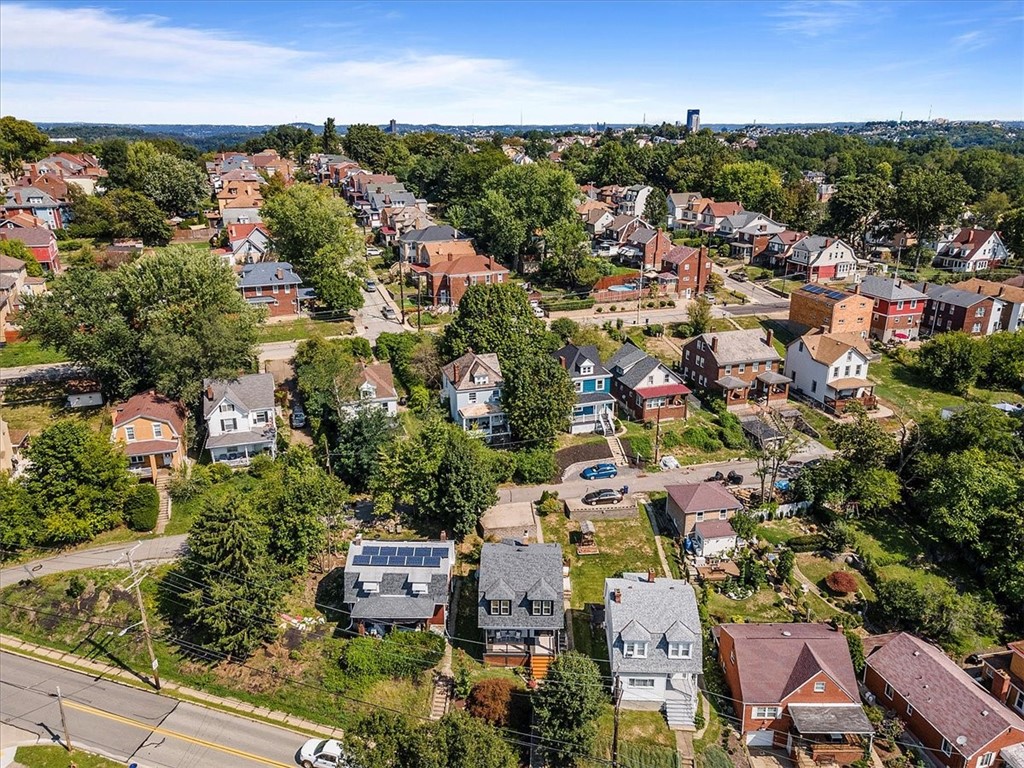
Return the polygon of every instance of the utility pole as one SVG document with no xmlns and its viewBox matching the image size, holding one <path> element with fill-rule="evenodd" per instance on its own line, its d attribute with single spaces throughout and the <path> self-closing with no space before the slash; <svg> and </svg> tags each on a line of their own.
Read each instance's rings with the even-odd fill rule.
<svg viewBox="0 0 1024 768">
<path fill-rule="evenodd" d="M 61 694 L 60 687 L 58 685 L 56 692 L 64 735 L 65 747 L 69 753 L 73 752 L 73 748 L 68 728 L 62 695 Z"/>
<path fill-rule="evenodd" d="M 422 278 L 422 273 L 417 273 L 417 330 L 418 332 L 422 330 L 422 290 L 421 286 Z"/>
<path fill-rule="evenodd" d="M 654 464 L 658 465 L 660 458 L 660 446 L 661 420 L 662 402 L 660 401 L 657 409 L 656 426 L 656 434 L 654 446 Z"/>
<path fill-rule="evenodd" d="M 158 661 L 155 655 L 152 639 L 140 586 L 145 575 L 138 572 L 132 554 L 139 545 L 127 551 L 123 556 L 127 561 L 131 570 L 131 574 L 133 583 L 132 588 L 136 598 L 148 652 L 151 662 L 151 667 L 155 689 L 158 694 L 161 690 L 161 684 L 159 676 Z M 120 557 L 113 564 L 120 562 Z"/>
<path fill-rule="evenodd" d="M 404 260 L 401 251 L 401 245 L 399 248 L 399 275 L 400 297 L 401 322 L 404 327 L 406 320 L 406 312 L 404 302 Z"/>
<path fill-rule="evenodd" d="M 620 707 L 622 694 L 621 685 L 621 679 L 617 676 L 615 680 L 614 701 L 613 735 L 612 752 L 612 764 L 613 768 L 618 768 L 618 737 L 620 713 Z"/>
</svg>

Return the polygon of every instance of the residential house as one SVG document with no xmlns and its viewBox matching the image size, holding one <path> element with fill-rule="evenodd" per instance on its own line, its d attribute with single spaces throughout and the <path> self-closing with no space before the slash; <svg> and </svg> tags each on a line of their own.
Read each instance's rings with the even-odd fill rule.
<svg viewBox="0 0 1024 768">
<path fill-rule="evenodd" d="M 663 709 L 670 728 L 681 730 L 693 730 L 698 703 L 698 677 L 702 672 L 702 630 L 694 590 L 688 583 L 674 579 L 656 579 L 653 574 L 627 574 L 620 578 L 606 578 L 604 586 L 605 627 L 613 690 L 618 693 L 621 708 L 642 710 Z"/>
<path fill-rule="evenodd" d="M 807 233 L 787 229 L 770 237 L 764 249 L 760 251 L 755 251 L 752 257 L 752 263 L 764 266 L 772 269 L 785 271 L 789 262 L 793 247 L 804 238 L 808 237 Z"/>
<path fill-rule="evenodd" d="M 615 220 L 615 216 L 605 207 L 604 209 L 594 208 L 588 211 L 584 219 L 584 225 L 587 232 L 592 238 L 601 238 Z M 604 204 L 597 203 L 599 206 Z"/>
<path fill-rule="evenodd" d="M 694 555 L 705 558 L 724 555 L 736 549 L 739 539 L 730 521 L 713 519 L 695 523 L 692 535 L 688 541 Z"/>
<path fill-rule="evenodd" d="M 567 344 L 553 354 L 570 376 L 577 394 L 569 431 L 573 434 L 596 432 L 607 434 L 614 434 L 613 416 L 615 399 L 611 393 L 612 386 L 611 373 L 602 366 L 599 354 L 594 346 L 579 347 L 572 344 Z"/>
<path fill-rule="evenodd" d="M 379 234 L 384 244 L 390 246 L 395 244 L 403 232 L 421 230 L 434 224 L 433 219 L 416 205 L 386 206 L 380 213 L 381 224 Z"/>
<path fill-rule="evenodd" d="M 816 763 L 836 763 L 846 766 L 862 760 L 874 730 L 863 709 L 847 641 L 843 632 L 827 625 L 814 623 L 770 624 L 720 624 L 711 630 L 744 740 L 749 747 L 785 748 L 799 765 L 807 758 Z"/>
<path fill-rule="evenodd" d="M 209 451 L 212 461 L 235 466 L 248 466 L 253 456 L 265 453 L 275 457 L 277 448 L 277 412 L 274 394 L 274 381 L 272 373 L 243 375 L 232 381 L 205 379 L 202 400 L 202 410 L 207 436 L 204 448 Z"/>
<path fill-rule="evenodd" d="M 4 210 L 6 215 L 21 213 L 27 213 L 41 220 L 47 228 L 52 230 L 65 228 L 70 220 L 70 205 L 63 201 L 57 200 L 43 190 L 33 186 L 21 187 L 8 187 L 5 197 Z"/>
<path fill-rule="evenodd" d="M 872 299 L 857 294 L 808 283 L 792 293 L 790 297 L 789 319 L 790 323 L 799 326 L 802 331 L 813 329 L 823 330 L 828 333 L 853 333 L 867 339 L 871 327 Z"/>
<path fill-rule="evenodd" d="M 871 310 L 870 335 L 884 343 L 916 339 L 919 334 L 928 297 L 909 283 L 902 280 L 877 276 L 868 276 L 859 283 L 855 290 L 873 302 Z"/>
<path fill-rule="evenodd" d="M 680 245 L 670 249 L 662 258 L 662 272 L 658 280 L 668 289 L 687 300 L 697 298 L 705 293 L 708 278 L 712 271 L 713 265 L 706 247 L 696 248 Z"/>
<path fill-rule="evenodd" d="M 973 228 L 960 228 L 948 239 L 940 240 L 937 245 L 935 258 L 933 264 L 937 267 L 955 272 L 973 272 L 994 268 L 1009 259 L 1009 253 L 997 231 Z"/>
<path fill-rule="evenodd" d="M 450 243 L 456 241 L 469 241 L 468 237 L 458 230 L 448 225 L 439 225 L 433 224 L 422 228 L 406 230 L 399 235 L 398 241 L 400 260 L 407 263 L 417 262 L 417 251 L 420 245 L 431 243 Z M 430 263 L 426 261 L 419 263 Z"/>
<path fill-rule="evenodd" d="M 873 392 L 875 384 L 868 377 L 869 360 L 872 354 L 867 342 L 855 334 L 829 334 L 818 331 L 812 331 L 788 344 L 785 365 L 785 375 L 792 380 L 792 389 L 824 406 L 832 412 L 842 413 L 853 401 L 870 408 L 878 404 Z"/>
<path fill-rule="evenodd" d="M 133 396 L 115 409 L 112 415 L 113 423 L 110 441 L 123 444 L 129 460 L 129 469 L 141 479 L 155 481 L 160 471 L 168 472 L 177 469 L 186 459 L 185 435 L 187 412 L 183 404 L 150 390 Z"/>
<path fill-rule="evenodd" d="M 726 236 L 730 238 L 730 254 L 735 257 L 743 259 L 753 264 L 768 248 L 768 244 L 773 237 L 787 231 L 786 226 L 758 213 L 745 212 L 731 217 L 727 217 L 722 227 L 731 229 Z"/>
<path fill-rule="evenodd" d="M 1005 705 L 1018 714 L 1024 716 L 1024 639 L 1007 644 L 1006 650 L 982 656 L 979 684 L 991 693 L 1000 703 Z"/>
<path fill-rule="evenodd" d="M 700 212 L 700 218 L 696 228 L 702 231 L 710 233 L 719 232 L 725 218 L 743 212 L 743 206 L 737 202 L 717 202 L 713 200 L 709 200 Z"/>
<path fill-rule="evenodd" d="M 344 572 L 344 591 L 343 600 L 355 629 L 360 634 L 383 635 L 392 628 L 428 630 L 443 634 L 445 630 L 454 564 L 456 559 L 454 542 L 444 539 L 432 541 L 389 540 L 364 540 L 358 535 L 348 548 Z"/>
<path fill-rule="evenodd" d="M 9 427 L 6 421 L 0 418 L 0 473 L 6 473 L 11 476 L 15 470 L 14 447 L 11 437 Z"/>
<path fill-rule="evenodd" d="M 852 248 L 840 239 L 813 235 L 801 239 L 792 246 L 787 265 L 787 273 L 803 275 L 807 282 L 842 281 L 851 279 L 856 275 L 857 261 Z"/>
<path fill-rule="evenodd" d="M 644 269 L 661 270 L 662 260 L 672 247 L 672 241 L 665 232 L 645 227 L 639 227 L 627 237 L 626 242 L 620 245 L 618 253 L 622 261 L 627 262 Z"/>
<path fill-rule="evenodd" d="M 264 203 L 259 182 L 227 182 L 221 191 L 217 193 L 219 216 L 224 226 L 232 224 L 251 224 L 262 222 L 258 211 Z"/>
<path fill-rule="evenodd" d="M 696 524 L 713 521 L 727 522 L 738 512 L 743 509 L 742 503 L 722 484 L 713 482 L 700 482 L 667 486 L 666 512 L 672 520 L 679 535 L 684 538 L 693 538 Z"/>
<path fill-rule="evenodd" d="M 248 264 L 265 261 L 269 256 L 272 249 L 272 242 L 268 231 L 263 223 L 255 223 L 241 224 L 236 223 L 226 225 L 232 264 L 244 263 Z"/>
<path fill-rule="evenodd" d="M 926 283 L 914 283 L 913 288 L 927 295 L 928 299 L 921 322 L 921 332 L 930 336 L 940 332 L 961 331 L 973 336 L 987 336 L 999 329 L 1005 304 L 1002 298 L 981 293 L 961 290 L 949 285 L 939 285 Z"/>
<path fill-rule="evenodd" d="M 701 222 L 702 212 L 708 204 L 714 203 L 714 199 L 697 196 L 689 199 L 685 207 L 679 212 L 680 216 L 678 223 L 677 228 L 685 228 L 689 230 L 697 230 Z"/>
<path fill-rule="evenodd" d="M 599 189 L 597 195 L 598 200 L 607 204 L 613 208 L 617 208 L 621 201 L 626 187 L 615 185 L 609 185 Z"/>
<path fill-rule="evenodd" d="M 606 227 L 601 237 L 600 250 L 604 255 L 616 255 L 621 246 L 625 245 L 630 235 L 642 228 L 651 229 L 647 222 L 638 216 L 626 215 L 618 215 Z"/>
<path fill-rule="evenodd" d="M 356 378 L 356 390 L 358 394 L 358 401 L 353 409 L 358 408 L 376 408 L 384 411 L 390 416 L 397 416 L 398 395 L 395 387 L 391 365 L 385 362 L 372 364 L 362 363 L 361 368 Z"/>
<path fill-rule="evenodd" d="M 395 176 L 387 174 L 373 174 L 366 171 L 350 174 L 347 181 L 348 185 L 345 191 L 350 203 L 354 202 L 360 199 L 364 199 L 369 191 L 377 187 L 381 187 L 385 185 L 399 183 Z"/>
<path fill-rule="evenodd" d="M 921 742 L 934 762 L 947 768 L 989 768 L 1002 765 L 1005 750 L 1024 744 L 1024 719 L 997 701 L 940 649 L 912 635 L 903 632 L 870 637 L 865 640 L 866 664 L 864 682 L 878 704 L 896 714 L 915 738 Z"/>
<path fill-rule="evenodd" d="M 646 353 L 628 341 L 615 353 L 606 366 L 612 375 L 612 393 L 627 416 L 635 421 L 648 421 L 682 419 L 687 417 L 686 397 L 690 392 L 679 375 L 671 370 L 657 359 Z"/>
<path fill-rule="evenodd" d="M 701 195 L 696 192 L 670 192 L 667 196 L 668 213 L 666 222 L 669 229 L 673 230 L 687 226 L 692 220 L 685 215 L 690 204 L 695 201 L 701 199 Z"/>
<path fill-rule="evenodd" d="M 444 262 L 466 257 L 479 257 L 473 241 L 469 239 L 457 239 L 459 240 L 444 241 L 422 242 L 417 245 L 412 262 L 413 264 L 423 266 L 431 266 L 440 262 Z"/>
<path fill-rule="evenodd" d="M 268 310 L 271 317 L 295 315 L 301 310 L 301 299 L 306 297 L 300 294 L 301 279 L 294 271 L 291 265 L 285 262 L 257 262 L 243 265 L 238 280 L 238 288 L 247 303 L 264 307 Z"/>
<path fill-rule="evenodd" d="M 425 289 L 431 305 L 456 308 L 469 287 L 473 285 L 487 285 L 505 283 L 509 275 L 509 270 L 489 256 L 471 255 L 461 256 L 450 255 L 446 256 L 431 256 L 430 266 L 413 265 L 413 271 L 417 274 L 425 277 Z"/>
<path fill-rule="evenodd" d="M 44 227 L 22 227 L 4 222 L 0 227 L 0 240 L 16 240 L 22 242 L 42 267 L 44 271 L 52 275 L 57 274 L 63 271 L 63 266 L 60 261 L 57 240 L 52 230 Z"/>
<path fill-rule="evenodd" d="M 650 194 L 653 192 L 653 188 L 649 186 L 641 184 L 638 184 L 627 187 L 621 194 L 621 199 L 618 201 L 617 210 L 618 215 L 637 216 L 644 216 L 646 204 Z"/>
<path fill-rule="evenodd" d="M 68 184 L 59 175 L 51 173 L 44 173 L 34 172 L 30 170 L 26 175 L 17 180 L 16 186 L 23 187 L 34 187 L 41 190 L 49 195 L 56 200 L 66 200 L 68 195 Z"/>
<path fill-rule="evenodd" d="M 787 399 L 790 379 L 782 374 L 782 357 L 774 347 L 773 331 L 756 328 L 718 333 L 706 333 L 683 342 L 681 366 L 685 378 L 703 388 L 724 393 L 728 407 L 745 407 L 749 398 L 764 399 L 768 404 L 781 403 Z"/>
<path fill-rule="evenodd" d="M 494 439 L 506 437 L 510 433 L 501 399 L 501 390 L 504 382 L 497 355 L 491 353 L 479 355 L 471 351 L 442 367 L 442 399 L 447 399 L 450 415 L 453 422 L 472 434 Z"/>
<path fill-rule="evenodd" d="M 5 342 L 7 337 L 8 323 L 12 315 L 17 312 L 21 305 L 21 298 L 24 293 L 27 277 L 26 262 L 0 253 L 0 342 Z"/>
<path fill-rule="evenodd" d="M 1017 287 L 1007 284 L 974 278 L 954 284 L 953 288 L 960 290 L 982 294 L 989 296 L 1003 303 L 994 330 L 1015 331 L 1024 328 L 1024 287 Z"/>
<path fill-rule="evenodd" d="M 483 663 L 494 666 L 528 668 L 535 679 L 543 678 L 554 658 L 564 646 L 564 608 L 563 553 L 560 545 L 548 543 L 522 543 L 510 540 L 499 543 L 483 543 L 478 574 L 478 626 L 484 636 Z"/>
</svg>

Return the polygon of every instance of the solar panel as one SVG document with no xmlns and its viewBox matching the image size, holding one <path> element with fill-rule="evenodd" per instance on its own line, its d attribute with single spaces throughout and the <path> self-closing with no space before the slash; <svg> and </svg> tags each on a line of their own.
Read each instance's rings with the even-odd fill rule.
<svg viewBox="0 0 1024 768">
<path fill-rule="evenodd" d="M 436 558 L 445 558 L 448 554 L 448 548 L 432 548 L 432 556 Z"/>
<path fill-rule="evenodd" d="M 411 547 L 400 547 L 397 551 L 398 556 L 407 557 L 414 556 L 416 550 Z"/>
<path fill-rule="evenodd" d="M 390 566 L 404 566 L 406 563 L 406 558 L 403 556 L 387 556 L 387 564 Z"/>
<path fill-rule="evenodd" d="M 432 553 L 431 548 L 427 547 L 415 547 L 415 556 L 420 557 L 429 557 Z"/>
<path fill-rule="evenodd" d="M 363 554 L 367 555 L 374 556 L 379 554 L 379 546 L 364 546 L 362 552 Z"/>
<path fill-rule="evenodd" d="M 424 565 L 427 567 L 440 567 L 441 563 L 441 557 L 430 557 L 424 559 Z"/>
<path fill-rule="evenodd" d="M 422 567 L 424 564 L 424 557 L 420 556 L 412 556 L 406 558 L 406 565 L 410 567 Z"/>
<path fill-rule="evenodd" d="M 397 548 L 392 546 L 381 546 L 379 554 L 382 556 L 393 556 L 397 554 Z"/>
<path fill-rule="evenodd" d="M 359 566 L 367 566 L 371 564 L 371 557 L 366 555 L 358 555 L 353 558 L 353 564 Z"/>
<path fill-rule="evenodd" d="M 837 291 L 831 290 L 827 290 L 826 295 L 830 298 L 834 299 L 839 300 L 846 298 L 845 294 Z"/>
<path fill-rule="evenodd" d="M 379 556 L 375 556 L 371 558 L 370 565 L 375 566 L 384 566 L 388 565 L 388 557 Z"/>
</svg>

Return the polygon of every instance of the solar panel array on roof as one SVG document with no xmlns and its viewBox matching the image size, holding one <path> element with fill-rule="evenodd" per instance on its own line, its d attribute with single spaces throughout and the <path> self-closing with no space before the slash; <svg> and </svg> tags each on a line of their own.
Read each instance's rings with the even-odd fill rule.
<svg viewBox="0 0 1024 768">
<path fill-rule="evenodd" d="M 364 546 L 361 554 L 354 556 L 351 563 L 355 566 L 403 567 L 440 567 L 443 560 L 449 553 L 449 549 L 442 547 L 437 548 L 427 547 L 397 546 Z"/>
<path fill-rule="evenodd" d="M 817 285 L 806 285 L 801 289 L 804 291 L 816 295 L 822 295 L 835 300 L 841 300 L 847 297 L 845 293 L 830 289 Z"/>
</svg>

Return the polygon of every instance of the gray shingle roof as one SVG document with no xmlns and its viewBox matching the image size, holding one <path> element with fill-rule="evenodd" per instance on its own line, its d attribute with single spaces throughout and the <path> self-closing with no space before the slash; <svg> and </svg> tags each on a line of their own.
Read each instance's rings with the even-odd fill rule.
<svg viewBox="0 0 1024 768">
<path fill-rule="evenodd" d="M 204 418 L 208 417 L 215 407 L 226 397 L 249 411 L 275 408 L 274 391 L 274 379 L 271 373 L 244 375 L 232 381 L 204 379 L 203 408 Z"/>
<path fill-rule="evenodd" d="M 593 365 L 593 372 L 586 376 L 607 376 L 611 373 L 602 366 L 599 354 L 595 346 L 591 345 L 580 347 L 567 343 L 564 347 L 553 353 L 556 358 L 562 363 L 569 373 L 570 377 L 581 376 L 580 369 L 583 364 L 588 361 Z"/>
<path fill-rule="evenodd" d="M 478 626 L 483 629 L 562 629 L 564 624 L 562 593 L 563 587 L 562 571 L 563 555 L 560 545 L 536 543 L 527 545 L 503 542 L 483 544 L 480 558 L 478 600 Z M 528 595 L 538 595 L 537 600 L 553 600 L 553 616 L 533 616 Z M 493 593 L 500 600 L 512 599 L 511 616 L 490 615 L 489 602 Z M 511 598 L 503 596 L 511 592 L 515 595 Z"/>
<path fill-rule="evenodd" d="M 353 606 L 351 612 L 352 618 L 385 620 L 424 619 L 433 615 L 435 606 L 447 604 L 451 571 L 455 558 L 454 543 L 450 541 L 385 541 L 365 540 L 360 544 L 352 544 L 349 550 L 344 573 L 344 603 Z M 418 562 L 414 565 L 410 564 L 371 565 L 357 564 L 356 558 L 369 557 L 367 547 L 383 547 L 444 549 L 447 554 L 440 558 L 438 566 L 426 566 Z M 421 595 L 411 592 L 413 583 L 427 584 L 427 592 Z M 377 592 L 369 592 L 364 588 L 367 583 L 379 585 Z"/>
<path fill-rule="evenodd" d="M 922 290 L 930 300 L 967 308 L 971 307 L 990 298 L 984 294 L 974 293 L 957 289 L 950 286 L 924 283 L 917 283 L 912 286 L 917 290 Z"/>
<path fill-rule="evenodd" d="M 492 388 L 503 383 L 500 364 L 497 355 L 493 353 L 479 354 L 468 352 L 461 357 L 442 367 L 442 372 L 453 385 L 456 390 L 471 389 L 482 387 Z M 474 385 L 474 376 L 479 373 L 487 376 L 487 383 L 482 385 Z"/>
<path fill-rule="evenodd" d="M 462 239 L 469 239 L 466 235 L 454 228 L 448 225 L 433 225 L 420 229 L 408 230 L 400 236 L 400 241 L 404 243 L 444 242 Z"/>
<path fill-rule="evenodd" d="M 299 285 L 303 282 L 293 269 L 292 265 L 286 262 L 261 262 L 244 265 L 240 274 L 238 283 L 239 287 L 263 287 Z"/>
<path fill-rule="evenodd" d="M 871 298 L 883 299 L 888 301 L 899 300 L 922 300 L 928 298 L 925 294 L 915 288 L 910 283 L 900 280 L 878 276 L 867 276 L 860 284 L 860 293 Z"/>
<path fill-rule="evenodd" d="M 696 338 L 704 341 L 707 353 L 720 365 L 727 365 L 760 361 L 781 361 L 782 357 L 771 344 L 766 344 L 766 334 L 761 328 L 730 331 L 722 333 L 706 333 Z M 717 340 L 717 349 L 712 351 L 713 338 Z"/>
<path fill-rule="evenodd" d="M 686 673 L 699 674 L 702 670 L 701 626 L 693 587 L 679 580 L 661 579 L 650 582 L 627 578 L 605 579 L 605 600 L 606 620 L 612 642 L 610 661 L 613 673 Z M 622 642 L 648 641 L 647 658 L 625 658 L 622 654 Z M 690 642 L 692 646 L 690 659 L 669 659 L 667 643 L 671 642 Z M 617 603 L 613 597 L 617 590 L 621 600 Z"/>
<path fill-rule="evenodd" d="M 608 367 L 621 384 L 630 389 L 635 389 L 642 384 L 649 375 L 663 366 L 658 359 L 650 356 L 630 343 L 627 343 L 615 353 L 609 362 Z M 676 374 L 669 372 L 672 378 L 672 383 L 680 383 L 683 381 Z M 622 373 L 616 373 L 617 369 L 621 369 Z M 659 381 L 655 385 L 664 383 Z"/>
</svg>

